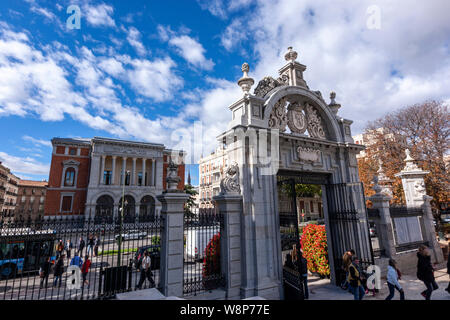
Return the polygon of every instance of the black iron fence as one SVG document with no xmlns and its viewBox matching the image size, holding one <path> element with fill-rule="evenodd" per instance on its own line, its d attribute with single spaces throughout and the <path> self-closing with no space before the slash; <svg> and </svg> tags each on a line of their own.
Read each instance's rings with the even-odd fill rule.
<svg viewBox="0 0 450 320">
<path fill-rule="evenodd" d="M 198 214 L 189 217 L 185 216 L 184 221 L 184 267 L 183 292 L 185 296 L 192 295 L 196 295 L 203 292 L 212 290 L 222 286 L 224 278 L 221 271 L 220 254 L 220 238 L 223 227 L 223 215 L 214 208 L 200 208 Z"/>
<path fill-rule="evenodd" d="M 144 218 L 136 218 L 132 224 L 119 218 L 101 221 L 90 219 L 58 216 L 52 219 L 10 223 L 3 223 L 0 227 L 0 300 L 16 300 L 20 299 L 31 300 L 104 299 L 114 297 L 116 293 L 135 290 L 141 275 L 139 268 L 145 249 L 150 253 L 152 278 L 159 288 L 160 242 L 162 222 L 160 217 Z M 147 288 L 151 285 L 147 279 L 140 288 Z M 87 255 L 91 266 L 86 260 Z"/>
</svg>

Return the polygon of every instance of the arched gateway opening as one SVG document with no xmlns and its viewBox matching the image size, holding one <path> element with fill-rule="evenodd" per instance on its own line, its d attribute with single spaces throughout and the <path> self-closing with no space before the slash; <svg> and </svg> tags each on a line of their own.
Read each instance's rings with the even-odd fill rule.
<svg viewBox="0 0 450 320">
<path fill-rule="evenodd" d="M 320 92 L 310 90 L 302 76 L 307 67 L 296 61 L 297 53 L 290 48 L 285 56 L 287 64 L 279 70 L 279 78 L 266 77 L 259 82 L 252 95 L 249 91 L 255 80 L 248 77 L 249 66 L 245 63 L 242 68 L 244 75 L 238 82 L 244 92 L 244 96 L 230 107 L 232 118 L 228 130 L 217 138 L 226 147 L 228 160 L 238 166 L 242 200 L 241 235 L 242 297 L 260 296 L 271 299 L 304 298 L 300 265 L 286 263 L 287 253 L 294 257 L 299 255 L 302 227 L 313 219 L 313 211 L 317 213 L 315 223 L 325 225 L 331 282 L 340 284 L 344 275 L 341 269 L 341 257 L 346 250 L 353 249 L 360 258 L 364 268 L 373 263 L 373 256 L 371 248 L 363 189 L 359 179 L 356 156 L 363 148 L 353 142 L 350 127 L 353 122 L 339 116 L 338 111 L 341 106 L 335 102 L 335 93 L 330 94 L 331 102 L 326 104 Z M 299 199 L 297 189 L 303 185 L 313 185 L 312 190 L 316 190 L 309 201 Z M 310 215 L 308 222 L 307 209 Z"/>
</svg>

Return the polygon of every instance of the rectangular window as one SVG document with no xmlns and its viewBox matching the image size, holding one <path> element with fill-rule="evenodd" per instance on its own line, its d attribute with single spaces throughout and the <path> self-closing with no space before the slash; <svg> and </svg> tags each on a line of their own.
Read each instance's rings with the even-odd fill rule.
<svg viewBox="0 0 450 320">
<path fill-rule="evenodd" d="M 77 155 L 77 148 L 70 148 L 69 151 L 69 155 Z"/>
<path fill-rule="evenodd" d="M 105 185 L 109 185 L 111 184 L 112 172 L 113 171 L 105 170 L 104 173 L 104 178 L 103 176 L 104 183 Z"/>
<path fill-rule="evenodd" d="M 138 185 L 141 186 L 142 186 L 142 172 L 139 172 L 138 175 Z"/>
<path fill-rule="evenodd" d="M 72 196 L 63 196 L 62 203 L 62 212 L 71 212 L 72 210 Z"/>
</svg>

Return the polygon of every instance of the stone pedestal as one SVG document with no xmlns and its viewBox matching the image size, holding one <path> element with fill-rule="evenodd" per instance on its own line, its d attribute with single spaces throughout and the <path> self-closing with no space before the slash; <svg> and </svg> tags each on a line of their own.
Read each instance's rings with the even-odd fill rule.
<svg viewBox="0 0 450 320">
<path fill-rule="evenodd" d="M 393 198 L 388 195 L 378 193 L 369 198 L 373 205 L 372 209 L 378 209 L 379 215 L 379 219 L 376 220 L 376 227 L 380 248 L 384 250 L 385 255 L 389 258 L 394 258 L 396 254 L 395 243 L 393 233 L 392 221 L 391 220 L 389 208 L 389 201 Z"/>
<path fill-rule="evenodd" d="M 242 196 L 238 194 L 225 194 L 214 197 L 214 201 L 216 201 L 220 212 L 224 215 L 224 228 L 221 237 L 221 268 L 222 272 L 225 276 L 225 283 L 227 294 L 227 299 L 241 299 L 240 293 L 242 281 L 241 280 L 241 226 L 242 204 Z"/>
<path fill-rule="evenodd" d="M 160 271 L 161 291 L 166 296 L 174 296 L 183 297 L 183 256 L 184 252 L 183 239 L 184 205 L 189 197 L 186 193 L 178 193 L 172 192 L 162 194 L 156 197 L 162 203 L 161 215 L 163 222 L 163 228 L 161 234 L 161 250 Z"/>
</svg>

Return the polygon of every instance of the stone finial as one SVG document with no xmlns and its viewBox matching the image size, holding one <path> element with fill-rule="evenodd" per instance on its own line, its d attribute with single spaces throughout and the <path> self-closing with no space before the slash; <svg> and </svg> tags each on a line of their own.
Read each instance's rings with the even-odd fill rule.
<svg viewBox="0 0 450 320">
<path fill-rule="evenodd" d="M 379 179 L 377 175 L 374 175 L 372 181 L 374 185 L 372 189 L 377 193 L 375 194 L 377 194 L 381 193 L 382 189 L 382 187 L 378 184 L 379 180 Z"/>
<path fill-rule="evenodd" d="M 421 169 L 414 163 L 415 159 L 411 157 L 411 154 L 409 149 L 406 149 L 405 151 L 406 157 L 404 160 L 404 161 L 406 164 L 403 170 L 401 171 L 421 171 Z"/>
<path fill-rule="evenodd" d="M 221 180 L 220 185 L 221 192 L 220 190 L 221 195 L 233 193 L 234 194 L 239 194 L 240 192 L 239 175 L 239 168 L 236 162 L 233 162 L 226 171 L 225 173 L 225 177 Z"/>
<path fill-rule="evenodd" d="M 169 192 L 172 191 L 176 191 L 177 189 L 178 184 L 181 180 L 181 179 L 178 175 L 178 166 L 174 163 L 172 159 L 171 159 L 168 166 L 168 173 L 166 179 L 167 185 L 167 189 Z"/>
<path fill-rule="evenodd" d="M 289 49 L 288 50 L 285 54 L 285 60 L 289 62 L 294 62 L 297 58 L 298 55 L 296 51 L 294 51 L 292 46 L 291 46 L 287 48 Z"/>
<path fill-rule="evenodd" d="M 254 83 L 254 79 L 250 78 L 248 75 L 250 68 L 248 63 L 244 63 L 241 68 L 241 69 L 243 73 L 243 77 L 242 78 L 238 80 L 238 84 L 241 88 L 243 91 L 245 96 L 248 96 L 251 88 Z"/>
<path fill-rule="evenodd" d="M 341 105 L 337 103 L 336 104 L 335 97 L 336 99 L 336 94 L 333 90 L 330 94 L 330 100 L 331 100 L 329 105 L 328 106 L 336 116 L 337 115 L 339 108 L 340 110 Z"/>
</svg>

